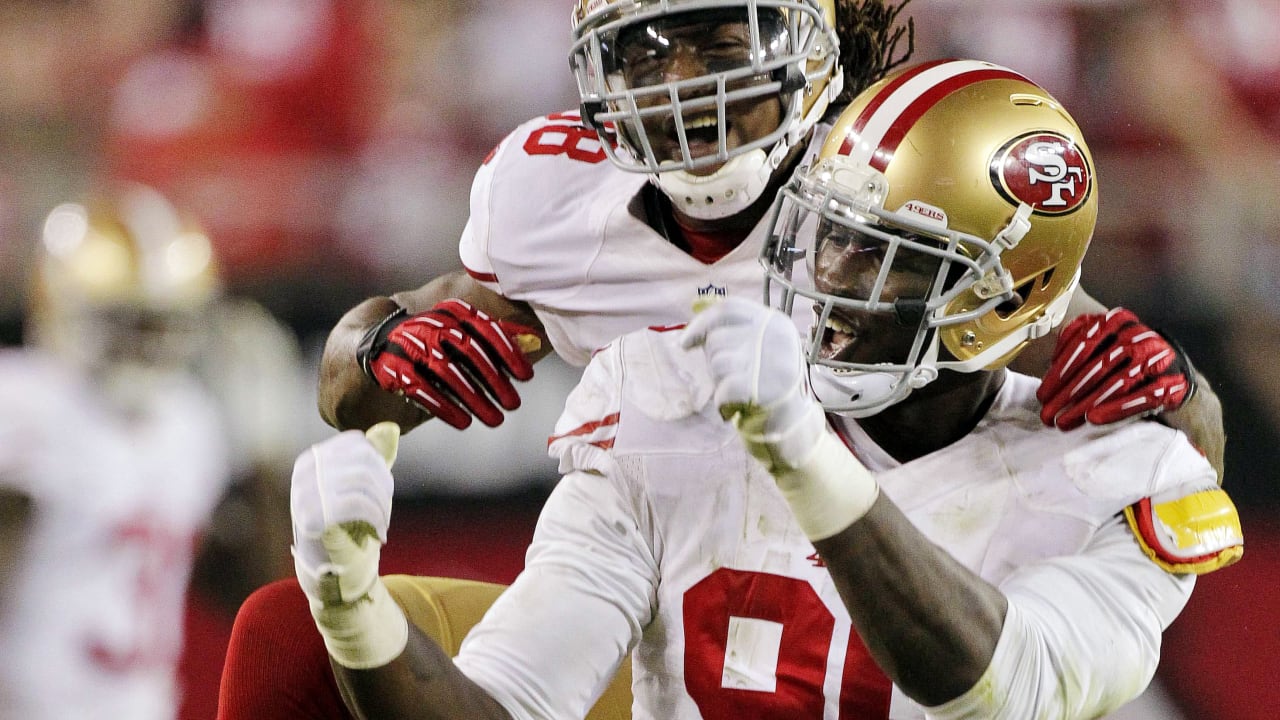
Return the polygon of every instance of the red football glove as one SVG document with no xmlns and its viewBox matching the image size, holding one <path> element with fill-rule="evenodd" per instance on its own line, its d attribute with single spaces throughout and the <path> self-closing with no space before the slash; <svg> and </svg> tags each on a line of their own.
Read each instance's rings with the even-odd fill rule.
<svg viewBox="0 0 1280 720">
<path fill-rule="evenodd" d="M 1134 415 L 1147 415 L 1180 408 L 1193 395 L 1195 374 L 1182 351 L 1167 337 L 1145 325 L 1130 310 L 1115 308 L 1106 313 L 1080 316 L 1065 327 L 1054 350 L 1054 356 L 1036 396 L 1042 404 L 1041 419 L 1047 425 L 1067 431 L 1088 422 L 1096 425 L 1112 423 Z"/>
<path fill-rule="evenodd" d="M 538 336 L 535 330 L 513 322 L 496 320 L 462 300 L 446 299 L 425 312 L 410 317 L 402 308 L 366 333 L 357 351 L 357 359 L 364 371 L 385 390 L 401 394 L 435 417 L 458 429 L 469 427 L 473 415 L 491 428 L 502 423 L 504 416 L 492 400 L 509 412 L 520 407 L 520 399 L 508 376 L 523 381 L 533 378 L 533 368 L 515 340 L 518 335 Z"/>
</svg>

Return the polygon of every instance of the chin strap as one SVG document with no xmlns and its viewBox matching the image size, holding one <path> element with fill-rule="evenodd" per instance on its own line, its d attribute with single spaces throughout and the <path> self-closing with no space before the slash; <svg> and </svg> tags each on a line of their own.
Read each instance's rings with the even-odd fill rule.
<svg viewBox="0 0 1280 720">
<path fill-rule="evenodd" d="M 715 220 L 733 216 L 749 207 L 762 196 L 773 175 L 790 149 L 786 142 L 779 141 L 768 155 L 762 148 L 732 158 L 714 173 L 704 176 L 695 175 L 685 170 L 672 170 L 651 175 L 651 179 L 681 213 L 700 220 Z"/>
</svg>

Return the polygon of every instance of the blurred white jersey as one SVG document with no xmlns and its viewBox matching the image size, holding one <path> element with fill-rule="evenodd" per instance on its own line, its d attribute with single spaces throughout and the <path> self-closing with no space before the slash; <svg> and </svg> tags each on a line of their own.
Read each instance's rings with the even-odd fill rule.
<svg viewBox="0 0 1280 720">
<path fill-rule="evenodd" d="M 648 326 L 664 326 L 688 322 L 692 302 L 701 295 L 738 295 L 763 299 L 763 270 L 758 261 L 767 223 L 759 223 L 744 242 L 717 261 L 706 265 L 677 247 L 647 224 L 640 194 L 649 176 L 620 171 L 607 160 L 595 131 L 583 126 L 578 113 L 564 113 L 529 121 L 505 138 L 477 172 L 472 188 L 470 218 L 459 243 L 462 263 L 473 278 L 509 299 L 528 302 L 543 323 L 554 348 L 570 365 L 584 367 L 593 352 L 619 335 Z M 815 155 L 830 127 L 819 124 L 806 152 Z"/>
<path fill-rule="evenodd" d="M 549 446 L 566 476 L 547 502 L 527 557 L 526 569 L 466 640 L 457 662 L 468 675 L 492 693 L 517 718 L 581 718 L 623 657 L 632 649 L 635 720 L 682 718 L 925 718 L 925 710 L 892 688 L 859 641 L 832 581 L 768 474 L 717 412 L 702 352 L 679 349 L 679 331 L 628 334 L 595 356 L 571 397 Z M 892 461 L 865 437 L 846 437 L 889 495 L 927 536 L 1007 594 L 1011 612 L 1001 644 L 1021 653 L 1020 673 L 1041 684 L 1069 676 L 1072 688 L 1060 693 L 1040 685 L 1037 693 L 1075 709 L 1108 708 L 1135 696 L 1148 684 L 1158 661 L 1161 632 L 1181 610 L 1193 586 L 1192 578 L 1168 574 L 1145 557 L 1120 514 L 1124 507 L 1156 492 L 1214 481 L 1213 470 L 1180 434 L 1152 422 L 1135 422 L 1063 433 L 1040 424 L 1033 379 L 1011 373 L 987 417 L 965 439 L 907 465 Z M 1020 698 L 1008 698 L 1008 717 L 1026 720 L 1039 714 Z M 1036 654 L 1046 647 L 1056 654 L 1051 662 Z M 1008 638 L 1015 623 L 1024 634 Z"/>
<path fill-rule="evenodd" d="M 178 704 L 175 674 L 181 643 L 184 602 L 195 544 L 226 484 L 222 437 L 211 402 L 199 388 L 179 381 L 159 389 L 144 414 L 125 419 L 99 403 L 96 388 L 48 358 L 24 351 L 0 352 L 0 486 L 33 499 L 31 526 L 20 547 L 4 549 L 17 560 L 0 604 L 0 716 L 5 718 L 171 720 Z"/>
</svg>

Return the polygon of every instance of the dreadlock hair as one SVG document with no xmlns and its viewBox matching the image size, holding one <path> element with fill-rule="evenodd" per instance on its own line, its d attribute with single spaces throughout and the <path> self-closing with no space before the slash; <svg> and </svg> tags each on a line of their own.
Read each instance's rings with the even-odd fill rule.
<svg viewBox="0 0 1280 720">
<path fill-rule="evenodd" d="M 895 68 L 907 62 L 914 51 L 914 20 L 908 16 L 904 25 L 897 23 L 899 13 L 911 0 L 889 3 L 880 0 L 836 0 L 836 30 L 840 45 L 840 56 L 843 64 L 844 84 L 842 92 L 833 104 L 833 110 L 837 113 L 865 89 Z M 907 45 L 905 52 L 898 53 L 899 42 L 905 37 Z"/>
</svg>

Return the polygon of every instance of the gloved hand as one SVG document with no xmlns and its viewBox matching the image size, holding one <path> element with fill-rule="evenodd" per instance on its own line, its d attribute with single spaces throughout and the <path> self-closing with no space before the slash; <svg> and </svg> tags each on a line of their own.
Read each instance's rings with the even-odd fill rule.
<svg viewBox="0 0 1280 720">
<path fill-rule="evenodd" d="M 685 349 L 702 346 L 715 387 L 714 398 L 722 416 L 733 422 L 749 451 L 769 469 L 804 534 L 815 541 L 833 536 L 860 519 L 876 500 L 880 489 L 869 472 L 827 427 L 825 413 L 804 382 L 808 368 L 802 354 L 799 334 L 791 318 L 767 306 L 741 298 L 728 298 L 700 309 L 686 328 L 681 343 Z"/>
<path fill-rule="evenodd" d="M 291 490 L 294 569 L 331 656 L 346 667 L 363 668 L 382 666 L 400 654 L 407 640 L 407 623 L 378 576 L 380 550 L 386 539 L 390 516 L 393 485 L 390 469 L 399 428 L 393 423 L 379 423 L 366 435 L 357 431 L 346 431 L 308 448 L 295 462 Z"/>
<path fill-rule="evenodd" d="M 446 299 L 426 312 L 411 316 L 401 309 L 367 332 L 357 350 L 357 360 L 366 373 L 385 390 L 401 394 L 435 417 L 458 429 L 469 427 L 473 415 L 490 427 L 500 425 L 504 416 L 493 400 L 505 410 L 516 410 L 520 405 L 520 399 L 508 376 L 523 381 L 533 378 L 533 367 L 523 352 L 536 350 L 539 340 L 535 330 L 513 322 L 496 320 L 461 299 Z"/>
<path fill-rule="evenodd" d="M 714 398 L 723 417 L 734 422 L 753 453 L 769 467 L 793 467 L 805 460 L 826 428 L 825 415 L 805 384 L 807 370 L 796 327 L 789 317 L 756 301 L 732 297 L 709 305 L 697 312 L 685 330 L 681 343 L 684 348 L 703 347 L 715 386 Z"/>
<path fill-rule="evenodd" d="M 1080 316 L 1065 327 L 1056 346 L 1051 364 L 1036 395 L 1042 404 L 1041 419 L 1047 425 L 1070 431 L 1086 422 L 1097 425 L 1112 423 L 1133 415 L 1148 415 L 1179 408 L 1193 395 L 1195 374 L 1184 354 L 1170 339 L 1145 325 L 1130 310 L 1115 308 L 1106 313 Z"/>
</svg>

